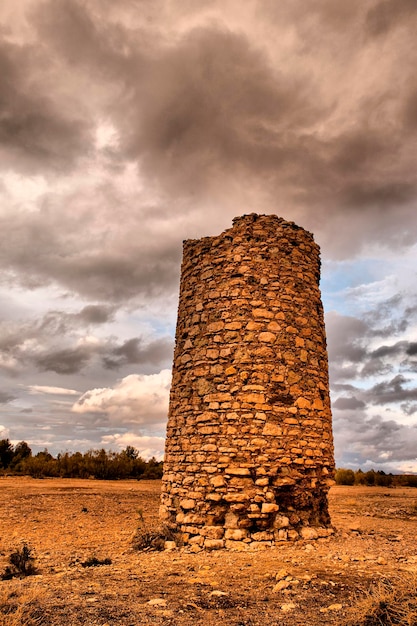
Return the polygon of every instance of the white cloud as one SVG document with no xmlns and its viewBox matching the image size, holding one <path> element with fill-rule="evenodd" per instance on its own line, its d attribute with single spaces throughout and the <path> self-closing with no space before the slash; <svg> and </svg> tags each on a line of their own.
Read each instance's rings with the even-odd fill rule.
<svg viewBox="0 0 417 626">
<path fill-rule="evenodd" d="M 113 435 L 107 435 L 102 437 L 101 444 L 106 447 L 117 448 L 120 450 L 124 449 L 128 446 L 132 446 L 139 450 L 140 456 L 146 460 L 154 456 L 158 460 L 162 460 L 164 452 L 165 440 L 163 437 L 151 436 L 142 436 L 132 432 L 128 432 L 124 433 L 117 433 Z"/>
<path fill-rule="evenodd" d="M 83 394 L 73 406 L 72 411 L 78 413 L 101 413 L 106 415 L 111 423 L 118 424 L 129 424 L 146 425 L 159 424 L 165 421 L 168 410 L 169 391 L 171 380 L 171 370 L 161 370 L 158 374 L 144 375 L 130 375 L 122 379 L 112 388 L 102 388 L 90 390 Z"/>
<path fill-rule="evenodd" d="M 4 426 L 0 424 L 0 439 L 5 439 L 9 438 L 10 432 L 10 430 Z"/>
<path fill-rule="evenodd" d="M 79 395 L 78 391 L 72 389 L 68 389 L 60 387 L 47 386 L 37 385 L 28 386 L 28 390 L 30 394 L 47 394 L 54 395 Z"/>
</svg>

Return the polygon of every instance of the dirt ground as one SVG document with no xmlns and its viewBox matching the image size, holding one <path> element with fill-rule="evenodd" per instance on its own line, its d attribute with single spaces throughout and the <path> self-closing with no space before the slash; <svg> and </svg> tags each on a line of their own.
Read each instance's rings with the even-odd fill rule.
<svg viewBox="0 0 417 626">
<path fill-rule="evenodd" d="M 347 624 L 349 610 L 369 587 L 380 580 L 417 572 L 417 488 L 333 487 L 329 497 L 335 536 L 326 539 L 289 543 L 257 552 L 216 552 L 193 554 L 178 550 L 159 552 L 138 552 L 132 549 L 132 538 L 142 517 L 151 526 L 158 525 L 159 481 L 113 481 L 13 478 L 0 478 L 0 572 L 4 571 L 11 553 L 25 542 L 33 549 L 39 574 L 25 578 L 0 581 L 0 598 L 24 598 L 25 594 L 34 596 L 39 624 L 59 626 L 122 625 L 219 625 L 238 626 Z M 99 560 L 110 559 L 111 565 L 82 566 L 94 557 Z"/>
</svg>

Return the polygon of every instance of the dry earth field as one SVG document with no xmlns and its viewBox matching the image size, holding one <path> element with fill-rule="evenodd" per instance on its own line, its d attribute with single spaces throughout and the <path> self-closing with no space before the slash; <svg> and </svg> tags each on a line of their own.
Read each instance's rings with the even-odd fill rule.
<svg viewBox="0 0 417 626">
<path fill-rule="evenodd" d="M 0 478 L 0 572 L 4 571 L 11 553 L 25 542 L 33 548 L 39 574 L 25 578 L 0 581 L 0 626 L 19 626 L 36 624 L 60 626 L 121 625 L 226 625 L 235 626 L 360 624 L 361 608 L 352 619 L 352 610 L 371 587 L 387 579 L 401 585 L 412 585 L 417 575 L 417 488 L 333 487 L 330 493 L 331 514 L 336 531 L 334 537 L 308 542 L 289 543 L 257 552 L 215 552 L 194 554 L 179 550 L 159 552 L 138 552 L 132 549 L 132 539 L 142 515 L 150 527 L 158 525 L 159 481 L 108 481 L 56 479 Z M 111 560 L 111 564 L 91 567 L 81 565 L 93 557 Z M 395 623 L 416 624 L 412 620 Z"/>
</svg>

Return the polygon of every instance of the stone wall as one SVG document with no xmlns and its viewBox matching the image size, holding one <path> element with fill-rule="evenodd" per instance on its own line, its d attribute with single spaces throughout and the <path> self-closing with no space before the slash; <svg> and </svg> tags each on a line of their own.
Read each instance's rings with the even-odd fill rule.
<svg viewBox="0 0 417 626">
<path fill-rule="evenodd" d="M 324 536 L 331 532 L 327 503 L 327 495 L 334 469 L 326 342 L 319 284 L 320 272 L 319 249 L 309 232 L 276 216 L 251 214 L 233 219 L 233 227 L 218 236 L 184 242 L 181 284 L 162 491 L 161 518 L 182 531 L 184 542 L 195 549 L 242 548 L 271 545 L 275 542 Z"/>
</svg>

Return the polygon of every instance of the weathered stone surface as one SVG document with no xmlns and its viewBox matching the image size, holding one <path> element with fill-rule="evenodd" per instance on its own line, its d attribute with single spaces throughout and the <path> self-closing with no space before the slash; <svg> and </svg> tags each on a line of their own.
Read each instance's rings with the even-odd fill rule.
<svg viewBox="0 0 417 626">
<path fill-rule="evenodd" d="M 275 342 L 276 338 L 276 334 L 275 334 L 271 332 L 263 332 L 259 333 L 259 341 L 267 343 L 271 343 Z"/>
<path fill-rule="evenodd" d="M 224 535 L 225 531 L 223 527 L 219 526 L 206 526 L 201 529 L 201 535 L 211 539 L 222 539 Z"/>
<path fill-rule="evenodd" d="M 306 527 L 302 527 L 299 532 L 300 536 L 304 539 L 309 540 L 315 539 L 318 537 L 318 533 L 314 528 Z"/>
<path fill-rule="evenodd" d="M 285 528 L 289 526 L 290 525 L 289 518 L 285 516 L 276 516 L 275 520 L 274 521 L 274 528 L 280 529 L 281 528 Z"/>
<path fill-rule="evenodd" d="M 227 529 L 224 534 L 226 540 L 235 540 L 240 541 L 246 538 L 248 534 L 247 530 L 241 529 Z"/>
<path fill-rule="evenodd" d="M 196 503 L 195 500 L 191 499 L 184 499 L 180 501 L 180 505 L 182 509 L 192 509 L 194 508 Z"/>
<path fill-rule="evenodd" d="M 212 487 L 221 487 L 225 485 L 226 483 L 223 475 L 218 475 L 212 476 L 209 480 L 210 484 L 214 486 Z"/>
<path fill-rule="evenodd" d="M 275 423 L 266 423 L 262 431 L 262 435 L 281 436 L 283 432 L 281 426 Z"/>
<path fill-rule="evenodd" d="M 280 506 L 274 503 L 264 503 L 262 504 L 261 513 L 270 513 L 277 512 Z"/>
<path fill-rule="evenodd" d="M 224 540 L 220 539 L 206 539 L 204 542 L 204 548 L 208 550 L 215 550 L 220 549 L 224 547 Z"/>
<path fill-rule="evenodd" d="M 334 467 L 325 334 L 319 284 L 319 250 L 310 233 L 278 217 L 251 214 L 235 219 L 232 228 L 217 237 L 185 241 L 184 250 L 160 515 L 164 521 L 178 526 L 189 549 L 264 549 L 275 542 L 323 537 L 331 530 L 327 507 L 327 493 L 333 479 Z"/>
<path fill-rule="evenodd" d="M 274 534 L 270 532 L 266 531 L 260 531 L 255 533 L 254 534 L 253 532 L 251 536 L 254 541 L 270 541 L 274 539 Z"/>
<path fill-rule="evenodd" d="M 227 467 L 226 469 L 226 473 L 235 476 L 250 476 L 251 474 L 249 469 L 248 468 L 238 467 Z"/>
</svg>

